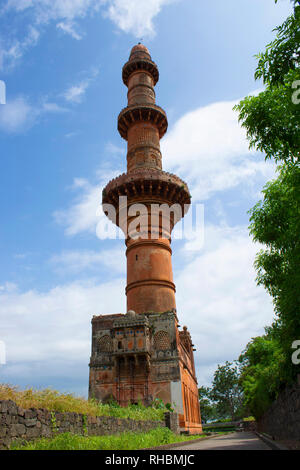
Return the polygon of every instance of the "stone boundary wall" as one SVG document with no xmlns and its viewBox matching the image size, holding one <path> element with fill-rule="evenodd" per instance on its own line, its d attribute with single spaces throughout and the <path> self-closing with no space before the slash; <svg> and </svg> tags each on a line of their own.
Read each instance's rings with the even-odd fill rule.
<svg viewBox="0 0 300 470">
<path fill-rule="evenodd" d="M 271 406 L 258 422 L 258 431 L 267 434 L 276 440 L 300 440 L 300 377 L 299 375 L 298 383 L 280 393 L 276 401 Z"/>
<path fill-rule="evenodd" d="M 104 435 L 115 434 L 128 431 L 143 432 L 147 432 L 158 427 L 168 427 L 174 432 L 178 432 L 178 417 L 177 413 L 165 413 L 165 421 L 142 421 L 104 416 L 95 417 L 86 415 L 68 412 L 67 413 L 53 412 L 43 409 L 23 409 L 17 406 L 15 402 L 8 400 L 6 401 L 0 401 L 0 449 L 7 449 L 13 441 L 21 439 L 27 441 L 43 437 L 48 438 L 58 433 L 70 432 L 75 434 L 88 435 Z"/>
</svg>

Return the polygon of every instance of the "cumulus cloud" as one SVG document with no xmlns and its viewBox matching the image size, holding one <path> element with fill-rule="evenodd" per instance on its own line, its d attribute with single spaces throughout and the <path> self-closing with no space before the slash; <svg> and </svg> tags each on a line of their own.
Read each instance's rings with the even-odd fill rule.
<svg viewBox="0 0 300 470">
<path fill-rule="evenodd" d="M 176 122 L 162 141 L 162 150 L 164 167 L 170 171 L 180 174 L 182 178 L 188 181 L 194 200 L 202 200 L 207 199 L 217 192 L 233 188 L 242 183 L 248 185 L 270 179 L 274 174 L 274 167 L 272 163 L 264 161 L 263 156 L 249 151 L 245 133 L 238 123 L 237 114 L 232 109 L 238 100 L 213 103 L 204 107 L 199 108 L 187 113 Z"/>
<path fill-rule="evenodd" d="M 110 272 L 125 274 L 125 262 L 124 247 L 120 248 L 110 249 L 103 251 L 98 251 L 100 252 L 90 250 L 76 251 L 64 251 L 51 257 L 50 263 L 56 271 L 62 274 L 77 273 L 82 273 L 88 270 L 96 270 L 98 273 L 101 268 L 109 268 Z"/>
<path fill-rule="evenodd" d="M 34 290 L 24 292 L 13 290 L 0 291 L 1 340 L 6 344 L 6 365 L 1 367 L 1 378 L 5 377 L 12 383 L 20 383 L 25 376 L 29 376 L 29 381 L 34 378 L 34 372 L 37 364 L 41 364 L 42 376 L 45 375 L 47 380 L 52 382 L 44 383 L 44 386 L 51 385 L 57 386 L 58 377 L 64 376 L 70 379 L 70 368 L 71 366 L 73 383 L 79 383 L 87 388 L 87 382 L 86 378 L 90 353 L 91 319 L 93 314 L 102 314 L 115 313 L 124 311 L 125 305 L 123 280 L 116 279 L 112 282 L 99 284 L 90 281 L 59 285 L 45 292 Z M 78 375 L 78 365 L 83 369 L 83 375 Z M 52 368 L 55 361 L 57 369 Z"/>
<path fill-rule="evenodd" d="M 249 340 L 253 337 L 263 333 L 263 326 L 271 323 L 273 316 L 271 301 L 264 290 L 256 286 L 253 262 L 258 247 L 252 244 L 244 227 L 220 227 L 211 225 L 206 228 L 205 244 L 201 252 L 192 253 L 186 250 L 184 245 L 174 251 L 175 257 L 182 257 L 181 267 L 173 273 L 177 289 L 177 309 L 181 325 L 187 325 L 192 334 L 193 341 L 197 348 L 195 358 L 199 384 L 209 384 L 218 363 L 236 359 Z M 116 268 L 114 281 L 100 283 L 90 280 L 59 285 L 45 292 L 34 290 L 20 292 L 15 285 L 5 284 L 0 289 L 1 340 L 5 342 L 7 353 L 7 364 L 1 371 L 13 383 L 32 377 L 39 363 L 39 380 L 43 381 L 44 386 L 49 384 L 58 387 L 64 377 L 62 388 L 66 388 L 66 378 L 74 384 L 73 389 L 87 387 L 87 375 L 90 350 L 90 318 L 94 314 L 125 313 L 125 275 L 120 276 Z M 52 258 L 52 262 L 63 268 L 78 270 L 102 260 L 101 255 L 91 252 L 64 252 Z M 116 256 L 125 256 L 125 249 Z M 53 362 L 57 366 L 53 370 Z"/>
<path fill-rule="evenodd" d="M 239 355 L 251 338 L 263 334 L 265 326 L 271 324 L 273 317 L 273 309 L 270 297 L 262 287 L 258 287 L 255 281 L 256 275 L 253 265 L 256 254 L 260 247 L 252 243 L 246 227 L 237 227 L 209 225 L 205 227 L 204 244 L 200 251 L 195 237 L 194 252 L 191 247 L 183 246 L 179 254 L 174 249 L 174 255 L 183 257 L 180 270 L 176 271 L 174 277 L 177 288 L 177 308 L 181 325 L 187 325 L 192 334 L 194 344 L 198 347 L 195 356 L 198 373 L 198 383 L 207 384 L 212 380 L 212 374 L 219 364 L 237 359 Z"/>
<path fill-rule="evenodd" d="M 254 197 L 258 197 L 259 191 L 265 182 L 273 177 L 275 173 L 274 166 L 271 162 L 265 162 L 262 154 L 257 155 L 249 151 L 244 131 L 238 124 L 237 115 L 232 109 L 236 101 L 219 102 L 192 111 L 179 118 L 162 142 L 163 168 L 179 175 L 188 182 L 193 198 L 193 203 L 210 199 L 223 192 L 240 186 L 242 191 L 251 192 Z M 104 217 L 99 209 L 102 188 L 109 180 L 123 172 L 118 170 L 111 172 L 101 171 L 101 177 L 96 185 L 91 183 L 86 179 L 76 178 L 73 186 L 78 192 L 73 202 L 67 209 L 56 211 L 54 215 L 57 222 L 66 226 L 66 234 L 73 235 L 86 231 L 96 233 L 96 227 L 99 222 L 99 217 Z M 107 151 L 114 154 L 121 153 L 124 149 L 108 142 Z"/>
<path fill-rule="evenodd" d="M 109 180 L 121 173 L 117 170 L 112 171 L 108 169 L 103 168 L 97 172 L 98 180 L 96 184 L 91 184 L 87 179 L 81 178 L 75 178 L 71 189 L 77 193 L 75 198 L 68 208 L 55 211 L 53 215 L 55 222 L 65 227 L 65 235 L 72 236 L 84 232 L 94 233 L 96 236 L 96 227 L 103 220 L 107 220 L 101 209 L 101 204 L 102 190 Z"/>
<path fill-rule="evenodd" d="M 118 28 L 127 33 L 132 33 L 135 37 L 148 36 L 153 36 L 155 32 L 153 20 L 159 13 L 164 6 L 173 3 L 177 0 L 106 0 L 102 3 L 107 4 L 107 8 L 103 15 L 111 19 L 116 24 Z"/>
</svg>

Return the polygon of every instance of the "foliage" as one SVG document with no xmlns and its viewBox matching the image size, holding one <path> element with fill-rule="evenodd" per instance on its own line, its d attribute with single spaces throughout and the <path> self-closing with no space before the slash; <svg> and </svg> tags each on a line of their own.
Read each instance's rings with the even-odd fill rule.
<svg viewBox="0 0 300 470">
<path fill-rule="evenodd" d="M 16 443 L 11 446 L 11 450 L 134 450 L 159 446 L 165 444 L 180 442 L 191 440 L 196 438 L 205 437 L 205 434 L 200 435 L 188 436 L 176 435 L 167 428 L 160 427 L 153 430 L 147 433 L 140 433 L 128 432 L 117 435 L 99 436 L 92 436 L 86 437 L 69 433 L 59 434 L 51 439 L 42 438 L 31 442 L 28 442 L 23 445 Z"/>
<path fill-rule="evenodd" d="M 250 416 L 242 419 L 244 420 L 242 421 L 246 422 L 255 421 L 255 417 L 254 416 Z"/>
<path fill-rule="evenodd" d="M 242 413 L 243 401 L 243 396 L 242 389 L 239 382 L 239 369 L 237 364 L 226 361 L 224 366 L 219 365 L 215 372 L 211 390 L 210 393 L 210 397 L 216 404 L 217 411 L 220 416 L 224 418 L 230 417 L 233 420 Z"/>
<path fill-rule="evenodd" d="M 256 258 L 255 265 L 257 272 L 257 283 L 263 285 L 272 296 L 277 318 L 269 331 L 274 342 L 280 347 L 285 359 L 277 366 L 281 367 L 280 378 L 286 383 L 293 381 L 300 368 L 291 363 L 291 348 L 293 341 L 300 338 L 300 236 L 300 167 L 296 165 L 285 165 L 279 168 L 279 175 L 277 179 L 267 184 L 263 191 L 263 199 L 250 212 L 250 232 L 254 240 L 265 245 L 265 249 L 260 251 Z"/>
<path fill-rule="evenodd" d="M 300 70 L 299 66 L 300 26 L 300 1 L 293 1 L 294 6 L 293 13 L 276 30 L 276 38 L 266 46 L 265 52 L 257 55 L 258 63 L 254 79 L 262 79 L 266 89 L 257 96 L 247 97 L 234 108 L 239 114 L 239 119 L 246 130 L 250 147 L 265 152 L 266 158 L 272 159 L 281 164 L 278 169 L 279 174 L 276 180 L 269 182 L 263 189 L 263 199 L 250 210 L 250 233 L 255 241 L 265 246 L 258 254 L 254 263 L 257 273 L 257 283 L 264 286 L 272 297 L 275 309 L 276 318 L 271 327 L 266 328 L 264 336 L 252 339 L 240 357 L 241 369 L 240 384 L 243 388 L 245 405 L 249 407 L 254 416 L 258 418 L 264 413 L 281 390 L 294 380 L 300 368 L 291 363 L 291 347 L 294 340 L 300 338 L 300 296 L 299 292 L 300 278 L 300 169 L 299 165 L 300 147 Z"/>
<path fill-rule="evenodd" d="M 100 403 L 93 399 L 89 400 L 75 396 L 71 394 L 63 394 L 51 389 L 39 390 L 29 389 L 21 391 L 16 387 L 4 384 L 0 384 L 0 400 L 13 400 L 19 406 L 25 409 L 34 408 L 40 408 L 47 409 L 51 411 L 66 412 L 72 412 L 94 416 L 112 416 L 122 418 L 130 418 L 136 420 L 164 420 L 164 412 L 169 411 L 166 407 L 162 406 L 158 408 L 152 407 L 146 407 L 141 404 L 135 405 L 130 405 L 126 407 L 120 407 L 116 402 L 107 404 Z"/>
<path fill-rule="evenodd" d="M 245 404 L 250 410 L 256 419 L 259 419 L 264 412 L 276 398 L 279 390 L 284 382 L 281 372 L 282 368 L 280 366 L 284 361 L 284 355 L 277 341 L 272 336 L 271 328 L 268 333 L 261 337 L 253 338 L 247 345 L 245 350 L 241 355 L 239 360 L 242 364 L 240 382 L 243 388 Z"/>
<path fill-rule="evenodd" d="M 296 70 L 299 66 L 299 44 L 300 40 L 299 21 L 300 9 L 298 0 L 294 2 L 294 13 L 287 18 L 282 25 L 273 30 L 277 32 L 276 39 L 266 46 L 266 49 L 264 53 L 259 53 L 256 57 L 258 60 L 258 65 L 255 74 L 255 78 L 258 79 L 262 78 L 264 84 L 268 84 L 272 86 L 276 86 L 284 83 L 284 77 L 292 70 Z"/>
<path fill-rule="evenodd" d="M 207 387 L 202 386 L 198 390 L 201 414 L 201 419 L 203 423 L 207 423 L 208 422 L 213 421 L 218 418 L 218 414 L 217 411 L 216 406 L 212 401 L 210 397 L 210 389 Z"/>
<path fill-rule="evenodd" d="M 239 120 L 246 130 L 250 148 L 254 148 L 265 153 L 266 158 L 273 158 L 277 161 L 292 162 L 299 161 L 300 151 L 300 90 L 299 48 L 300 42 L 300 10 L 299 1 L 296 1 L 293 14 L 289 16 L 283 24 L 275 29 L 277 33 L 276 39 L 266 46 L 266 51 L 257 55 L 258 63 L 254 79 L 262 79 L 266 89 L 257 96 L 248 96 L 233 108 L 239 112 Z"/>
<path fill-rule="evenodd" d="M 156 409 L 161 410 L 168 411 L 173 413 L 174 411 L 174 409 L 169 402 L 165 404 L 162 399 L 157 398 L 152 402 L 151 406 Z M 175 407 L 175 404 L 174 405 Z"/>
<path fill-rule="evenodd" d="M 293 341 L 300 338 L 300 296 L 299 292 L 300 278 L 300 170 L 299 165 L 286 164 L 279 167 L 277 179 L 268 183 L 262 191 L 263 199 L 250 210 L 250 233 L 255 241 L 266 246 L 257 255 L 255 262 L 257 273 L 257 283 L 264 286 L 272 297 L 276 316 L 272 326 L 267 328 L 264 336 L 255 338 L 249 343 L 240 358 L 242 369 L 241 384 L 243 388 L 245 397 L 245 403 L 256 418 L 260 417 L 277 397 L 280 391 L 295 380 L 300 368 L 291 362 L 292 346 Z"/>
</svg>

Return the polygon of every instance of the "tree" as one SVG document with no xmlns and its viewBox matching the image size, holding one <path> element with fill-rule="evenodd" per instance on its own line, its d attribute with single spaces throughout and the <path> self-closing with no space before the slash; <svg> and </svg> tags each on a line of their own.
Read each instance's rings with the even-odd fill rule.
<svg viewBox="0 0 300 470">
<path fill-rule="evenodd" d="M 263 199 L 250 210 L 250 233 L 255 241 L 266 246 L 258 254 L 255 261 L 255 267 L 257 271 L 257 283 L 264 286 L 272 297 L 275 309 L 276 318 L 271 327 L 266 328 L 266 335 L 253 339 L 247 346 L 240 358 L 242 368 L 241 383 L 245 396 L 245 402 L 256 417 L 260 416 L 277 396 L 280 390 L 293 381 L 300 368 L 292 364 L 292 344 L 295 339 L 300 339 L 300 244 L 299 240 L 300 228 L 300 77 L 299 59 L 300 33 L 300 1 L 293 1 L 294 7 L 293 12 L 282 25 L 276 28 L 276 39 L 266 46 L 265 52 L 257 55 L 258 63 L 254 78 L 263 80 L 266 89 L 257 96 L 244 98 L 234 109 L 239 112 L 239 119 L 246 131 L 250 146 L 265 153 L 265 158 L 274 159 L 279 165 L 277 179 L 268 183 L 263 190 Z"/>
<path fill-rule="evenodd" d="M 300 152 L 300 72 L 299 65 L 300 25 L 300 11 L 299 0 L 294 2 L 294 11 L 283 24 L 275 29 L 277 33 L 276 39 L 266 46 L 265 52 L 257 55 L 258 63 L 254 79 L 262 79 L 266 89 L 257 96 L 248 96 L 233 108 L 239 112 L 239 121 L 246 130 L 250 148 L 254 148 L 265 153 L 266 158 L 274 158 L 276 162 L 299 162 Z"/>
<path fill-rule="evenodd" d="M 207 423 L 208 421 L 212 421 L 219 418 L 218 414 L 217 413 L 216 407 L 212 402 L 210 398 L 210 389 L 211 388 L 202 386 L 198 390 L 200 406 L 201 414 L 201 419 L 203 423 Z"/>
<path fill-rule="evenodd" d="M 258 420 L 276 398 L 284 380 L 281 375 L 282 367 L 279 367 L 284 360 L 284 356 L 281 348 L 278 342 L 274 336 L 274 332 L 271 328 L 267 328 L 265 336 L 253 338 L 247 345 L 245 349 L 238 359 L 241 364 L 241 370 L 240 383 L 244 392 L 244 404 L 249 409 L 251 414 Z"/>
<path fill-rule="evenodd" d="M 239 381 L 239 370 L 238 365 L 227 361 L 222 367 L 220 364 L 215 372 L 211 390 L 210 393 L 210 397 L 216 404 L 216 408 L 219 415 L 223 418 L 229 417 L 233 420 L 242 414 L 243 400 L 243 393 Z"/>
<path fill-rule="evenodd" d="M 257 273 L 257 283 L 264 286 L 272 297 L 277 317 L 273 326 L 274 334 L 285 356 L 285 360 L 282 364 L 282 373 L 287 384 L 296 378 L 296 374 L 300 372 L 299 368 L 291 363 L 291 348 L 293 341 L 300 338 L 300 208 L 300 167 L 296 165 L 284 165 L 279 168 L 279 177 L 267 184 L 263 190 L 263 200 L 257 203 L 250 211 L 250 233 L 255 241 L 264 244 L 266 248 L 260 251 L 257 256 L 255 262 Z"/>
</svg>

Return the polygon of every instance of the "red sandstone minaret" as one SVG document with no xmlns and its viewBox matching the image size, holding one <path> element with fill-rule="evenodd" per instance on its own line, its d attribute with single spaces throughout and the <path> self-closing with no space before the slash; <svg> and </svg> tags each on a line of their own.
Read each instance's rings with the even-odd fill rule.
<svg viewBox="0 0 300 470">
<path fill-rule="evenodd" d="M 176 176 L 162 171 L 162 157 L 160 149 L 160 140 L 166 132 L 168 126 L 166 114 L 163 109 L 155 104 L 155 93 L 154 89 L 159 77 L 157 65 L 152 61 L 148 49 L 141 43 L 132 48 L 129 60 L 124 66 L 122 75 L 124 84 L 128 87 L 128 106 L 121 111 L 118 120 L 118 129 L 121 136 L 128 142 L 127 163 L 127 172 L 110 182 L 103 191 L 103 203 L 110 203 L 114 205 L 117 212 L 117 223 L 121 226 L 119 196 L 127 196 L 127 201 L 129 214 L 133 204 L 144 204 L 148 211 L 148 219 L 144 219 L 146 225 L 139 228 L 141 233 L 138 239 L 132 239 L 130 231 L 130 223 L 134 220 L 134 216 L 128 216 L 126 221 L 129 230 L 125 227 L 127 251 L 127 285 L 126 289 L 127 299 L 127 311 L 132 310 L 138 313 L 157 312 L 169 311 L 176 308 L 175 297 L 175 286 L 173 282 L 171 251 L 171 234 L 174 224 L 174 213 L 170 212 L 171 218 L 170 226 L 163 223 L 165 217 L 161 212 L 155 221 L 153 215 L 155 211 L 154 206 L 165 204 L 167 208 L 176 207 L 175 216 L 177 222 L 184 214 L 184 210 L 190 202 L 190 195 L 186 184 Z"/>
<path fill-rule="evenodd" d="M 128 89 L 128 106 L 122 110 L 118 118 L 118 129 L 122 137 L 128 141 L 127 172 L 109 182 L 103 192 L 103 211 L 124 231 L 127 249 L 127 314 L 95 315 L 92 320 L 92 347 L 90 365 L 89 396 L 105 402 L 113 399 L 123 406 L 140 401 L 148 406 L 158 399 L 170 404 L 178 414 L 180 430 L 196 434 L 202 431 L 192 340 L 186 326 L 180 331 L 177 317 L 172 269 L 171 232 L 176 222 L 182 218 L 189 206 L 191 197 L 186 184 L 179 177 L 162 171 L 162 157 L 160 149 L 160 141 L 167 129 L 167 118 L 165 112 L 155 104 L 155 86 L 159 78 L 158 68 L 151 58 L 148 50 L 142 43 L 132 48 L 129 60 L 123 67 L 123 80 Z"/>
</svg>

